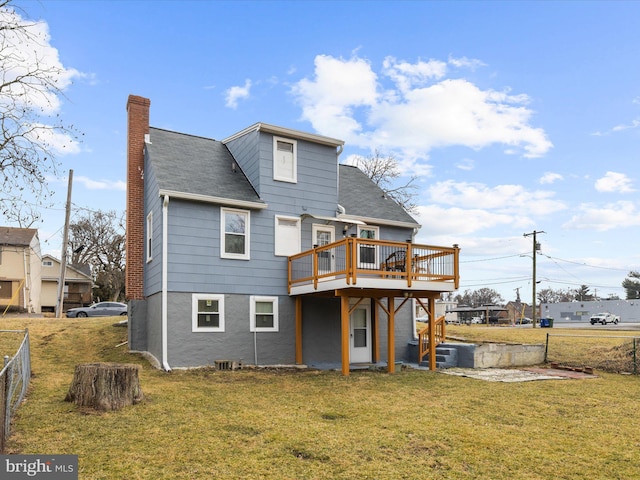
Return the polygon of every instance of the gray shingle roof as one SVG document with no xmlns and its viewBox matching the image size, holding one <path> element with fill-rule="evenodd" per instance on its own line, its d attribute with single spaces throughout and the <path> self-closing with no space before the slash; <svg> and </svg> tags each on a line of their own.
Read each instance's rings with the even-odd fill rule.
<svg viewBox="0 0 640 480">
<path fill-rule="evenodd" d="M 147 144 L 147 151 L 160 189 L 170 190 L 183 193 L 211 196 L 240 201 L 261 202 L 259 196 L 238 165 L 234 171 L 235 160 L 224 144 L 215 140 L 150 127 L 150 144 Z"/>
<path fill-rule="evenodd" d="M 0 227 L 0 245 L 25 246 L 29 246 L 33 238 L 37 233 L 37 229 L 36 229 L 5 227 Z"/>
<path fill-rule="evenodd" d="M 339 204 L 345 208 L 347 215 L 364 217 L 391 221 L 418 224 L 404 209 L 393 200 L 384 194 L 383 190 L 378 186 L 364 173 L 356 167 L 341 164 L 339 170 Z"/>
</svg>

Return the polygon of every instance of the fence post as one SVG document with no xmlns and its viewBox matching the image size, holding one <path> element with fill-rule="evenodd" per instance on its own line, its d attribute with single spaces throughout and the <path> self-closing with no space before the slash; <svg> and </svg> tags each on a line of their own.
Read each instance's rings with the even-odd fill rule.
<svg viewBox="0 0 640 480">
<path fill-rule="evenodd" d="M 546 336 L 545 352 L 544 357 L 544 363 L 547 363 L 548 350 L 549 338 L 549 333 L 547 333 Z"/>
</svg>

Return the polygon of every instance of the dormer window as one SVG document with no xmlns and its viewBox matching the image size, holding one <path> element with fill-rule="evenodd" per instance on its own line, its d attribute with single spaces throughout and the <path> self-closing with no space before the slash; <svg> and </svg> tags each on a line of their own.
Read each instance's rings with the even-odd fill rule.
<svg viewBox="0 0 640 480">
<path fill-rule="evenodd" d="M 274 160 L 273 170 L 274 174 L 273 178 L 275 180 L 293 183 L 297 183 L 297 141 L 278 137 L 274 137 L 274 150 L 273 154 Z"/>
</svg>

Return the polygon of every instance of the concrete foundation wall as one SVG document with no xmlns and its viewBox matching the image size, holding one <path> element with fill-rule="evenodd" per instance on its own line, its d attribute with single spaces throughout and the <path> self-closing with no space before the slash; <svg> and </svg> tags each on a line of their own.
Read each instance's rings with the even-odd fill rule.
<svg viewBox="0 0 640 480">
<path fill-rule="evenodd" d="M 482 344 L 476 346 L 474 353 L 474 368 L 512 367 L 538 365 L 544 362 L 545 345 L 519 345 L 497 344 Z"/>
</svg>

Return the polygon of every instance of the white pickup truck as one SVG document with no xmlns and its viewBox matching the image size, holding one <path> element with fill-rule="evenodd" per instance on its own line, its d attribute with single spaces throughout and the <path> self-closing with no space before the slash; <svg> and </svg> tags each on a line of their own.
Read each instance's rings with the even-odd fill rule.
<svg viewBox="0 0 640 480">
<path fill-rule="evenodd" d="M 591 325 L 598 323 L 605 325 L 609 323 L 617 324 L 620 320 L 619 316 L 614 315 L 610 313 L 598 313 L 590 317 L 590 321 Z"/>
</svg>

